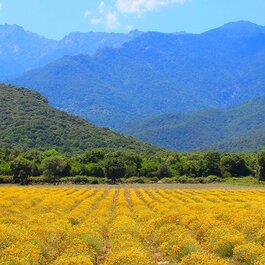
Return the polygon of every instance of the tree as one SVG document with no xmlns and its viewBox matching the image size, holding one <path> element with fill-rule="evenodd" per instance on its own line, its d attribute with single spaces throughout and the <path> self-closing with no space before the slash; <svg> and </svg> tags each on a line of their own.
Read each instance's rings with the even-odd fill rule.
<svg viewBox="0 0 265 265">
<path fill-rule="evenodd" d="M 124 177 L 126 172 L 126 168 L 124 162 L 120 159 L 116 158 L 112 158 L 108 160 L 106 166 L 106 174 L 107 178 L 111 180 L 113 184 L 116 184 L 117 179 L 123 178 Z"/>
<path fill-rule="evenodd" d="M 49 181 L 52 181 L 55 186 L 56 184 L 56 183 L 60 177 L 64 177 L 70 175 L 70 172 L 71 168 L 68 162 L 64 157 L 58 156 L 52 156 L 43 160 L 42 165 L 42 167 L 44 175 L 45 176 L 47 177 Z"/>
<path fill-rule="evenodd" d="M 172 175 L 172 174 L 169 168 L 166 164 L 161 164 L 158 169 L 157 172 L 157 176 L 159 179 L 171 177 Z"/>
<path fill-rule="evenodd" d="M 229 154 L 231 155 L 226 155 L 222 157 L 221 162 L 221 167 L 222 173 L 224 177 L 240 177 L 247 176 L 251 174 L 251 172 L 247 166 L 246 165 L 245 161 L 240 155 L 234 154 Z"/>
<path fill-rule="evenodd" d="M 258 176 L 259 180 L 265 181 L 265 151 L 263 151 L 263 152 L 259 154 L 258 159 Z"/>
<path fill-rule="evenodd" d="M 212 175 L 219 176 L 221 175 L 220 164 L 221 157 L 219 153 L 218 152 L 210 151 L 206 153 L 204 158 L 205 160 L 205 175 L 208 176 Z"/>
<path fill-rule="evenodd" d="M 159 166 L 160 165 L 156 162 L 148 160 L 144 160 L 142 164 L 142 166 L 139 172 L 139 175 L 142 176 L 146 177 L 151 178 L 157 175 L 157 171 Z"/>
<path fill-rule="evenodd" d="M 22 185 L 27 185 L 28 183 L 28 177 L 31 175 L 32 171 L 32 163 L 28 160 L 22 157 L 17 157 L 16 159 L 12 161 L 10 166 L 13 174 L 13 178 L 15 183 L 19 183 Z"/>
<path fill-rule="evenodd" d="M 0 175 L 10 175 L 11 171 L 10 165 L 9 163 L 5 161 L 1 161 L 1 158 L 0 161 Z"/>
<path fill-rule="evenodd" d="M 80 162 L 84 164 L 91 163 L 97 163 L 105 158 L 105 151 L 102 149 L 92 149 L 87 151 L 79 157 Z"/>
</svg>

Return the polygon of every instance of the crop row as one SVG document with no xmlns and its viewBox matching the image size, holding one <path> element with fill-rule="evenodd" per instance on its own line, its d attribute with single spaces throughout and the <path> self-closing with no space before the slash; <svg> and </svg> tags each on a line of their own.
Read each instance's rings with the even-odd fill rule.
<svg viewBox="0 0 265 265">
<path fill-rule="evenodd" d="M 265 206 L 264 201 L 265 191 L 259 190 L 244 190 L 240 191 L 226 190 L 175 190 L 153 189 L 113 189 L 43 188 L 26 188 L 13 187 L 9 188 L 0 188 L 0 264 L 67 264 L 124 265 L 164 265 L 168 264 L 193 265 L 201 265 L 251 264 L 258 265 L 265 264 Z"/>
</svg>

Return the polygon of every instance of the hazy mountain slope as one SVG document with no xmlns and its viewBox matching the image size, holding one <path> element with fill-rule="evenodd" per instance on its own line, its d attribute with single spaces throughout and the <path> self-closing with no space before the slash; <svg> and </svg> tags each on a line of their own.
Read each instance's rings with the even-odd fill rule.
<svg viewBox="0 0 265 265">
<path fill-rule="evenodd" d="M 48 97 L 51 103 L 55 106 L 77 114 L 97 124 L 119 129 L 127 122 L 151 115 L 173 112 L 198 110 L 208 108 L 226 108 L 259 97 L 265 96 L 265 78 L 264 74 L 265 62 L 265 28 L 248 22 L 237 22 L 228 24 L 219 28 L 199 35 L 187 34 L 165 34 L 153 32 L 145 33 L 117 49 L 109 48 L 98 51 L 93 57 L 85 56 L 78 56 L 59 60 L 39 69 L 27 73 L 13 82 L 41 92 Z M 76 70 L 67 72 L 74 65 Z"/>
<path fill-rule="evenodd" d="M 25 72 L 26 70 L 30 70 L 34 65 L 38 63 L 39 58 L 46 56 L 49 51 L 54 49 L 56 45 L 56 41 L 50 40 L 42 37 L 36 34 L 26 31 L 21 27 L 16 25 L 12 26 L 8 25 L 2 25 L 0 28 L 0 79 L 2 80 L 14 77 Z"/>
<path fill-rule="evenodd" d="M 36 88 L 43 95 L 47 97 L 52 105 L 85 118 L 91 122 L 101 125 L 112 123 L 113 127 L 117 126 L 125 120 L 129 121 L 135 117 L 142 117 L 137 115 L 138 110 L 132 104 L 133 99 L 129 98 L 127 94 L 113 85 L 101 78 L 101 72 L 93 67 L 92 59 L 87 56 L 78 56 L 76 57 L 65 57 L 51 64 L 44 67 L 41 71 L 35 70 L 23 76 L 23 81 L 18 80 L 16 83 L 31 88 Z M 33 77 L 37 75 L 37 80 Z"/>
<path fill-rule="evenodd" d="M 28 149 L 29 148 L 36 148 L 40 149 L 55 148 L 67 152 L 74 152 L 90 148 L 100 147 L 113 148 L 125 148 L 137 150 L 155 150 L 155 147 L 143 143 L 130 137 L 126 137 L 113 132 L 108 129 L 100 128 L 92 125 L 80 118 L 55 109 L 49 106 L 46 99 L 38 93 L 26 89 L 9 86 L 2 84 L 0 86 L 0 146 L 3 147 Z"/>
<path fill-rule="evenodd" d="M 75 32 L 68 35 L 61 40 L 51 40 L 25 30 L 21 27 L 16 25 L 0 25 L 0 80 L 5 80 L 14 78 L 22 74 L 26 71 L 39 67 L 67 55 L 88 54 L 93 55 L 99 48 L 110 47 L 120 47 L 124 42 L 129 41 L 141 34 L 139 31 L 133 31 L 128 34 L 102 33 L 93 32 L 85 33 Z"/>
<path fill-rule="evenodd" d="M 264 116 L 265 108 L 265 99 L 258 99 L 228 110 L 208 110 L 190 113 L 174 114 L 165 114 L 157 117 L 153 117 L 133 124 L 129 124 L 124 128 L 123 132 L 136 137 L 147 142 L 161 146 L 169 149 L 173 149 L 181 151 L 200 150 L 208 150 L 213 149 L 221 151 L 227 151 L 231 152 L 236 151 L 253 150 L 265 146 L 265 120 Z"/>
</svg>

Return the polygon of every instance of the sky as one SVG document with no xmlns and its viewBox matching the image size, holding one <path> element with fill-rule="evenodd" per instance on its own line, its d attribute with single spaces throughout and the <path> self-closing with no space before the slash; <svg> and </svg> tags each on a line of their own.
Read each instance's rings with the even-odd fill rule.
<svg viewBox="0 0 265 265">
<path fill-rule="evenodd" d="M 0 24 L 16 24 L 21 26 L 28 30 L 39 34 L 49 38 L 60 39 L 69 33 L 75 31 L 86 32 L 93 31 L 116 32 L 126 32 L 136 29 L 143 31 L 178 32 L 183 31 L 190 33 L 200 33 L 232 21 L 246 20 L 261 25 L 265 25 L 265 0 L 0 0 Z"/>
</svg>

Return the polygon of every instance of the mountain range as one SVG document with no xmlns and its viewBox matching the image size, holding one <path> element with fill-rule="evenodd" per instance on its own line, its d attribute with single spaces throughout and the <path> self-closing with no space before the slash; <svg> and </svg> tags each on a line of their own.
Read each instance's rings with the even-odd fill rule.
<svg viewBox="0 0 265 265">
<path fill-rule="evenodd" d="M 0 84 L 0 144 L 1 148 L 15 148 L 25 150 L 33 148 L 44 150 L 53 148 L 68 153 L 73 153 L 92 148 L 104 148 L 117 150 L 121 148 L 142 151 L 153 151 L 158 150 L 157 148 L 139 141 L 133 138 L 116 133 L 106 128 L 100 128 L 93 125 L 78 117 L 66 113 L 56 109 L 48 105 L 47 99 L 40 95 L 39 93 L 22 88 Z"/>
<path fill-rule="evenodd" d="M 219 28 L 200 34 L 166 34 L 155 32 L 142 33 L 137 37 L 117 48 L 110 47 L 98 50 L 93 56 L 88 55 L 66 56 L 40 68 L 28 72 L 13 81 L 14 84 L 38 91 L 47 97 L 53 106 L 81 116 L 95 124 L 121 130 L 126 123 L 159 114 L 181 112 L 194 111 L 211 108 L 228 108 L 253 99 L 265 96 L 265 27 L 248 22 L 241 21 L 227 24 Z"/>
<path fill-rule="evenodd" d="M 0 80 L 6 80 L 15 85 L 37 91 L 46 97 L 52 106 L 72 114 L 80 116 L 93 124 L 110 128 L 159 146 L 180 151 L 203 150 L 238 151 L 255 150 L 265 145 L 264 134 L 265 124 L 263 120 L 265 91 L 265 27 L 243 21 L 228 24 L 201 34 L 145 32 L 133 31 L 127 34 L 94 33 L 72 33 L 61 40 L 50 40 L 25 30 L 17 25 L 12 26 L 6 25 L 0 27 Z M 105 137 L 103 143 L 115 136 L 123 137 L 108 130 L 93 126 L 96 130 L 105 130 L 112 134 Z M 99 142 L 93 133 L 93 140 L 97 147 Z M 80 148 L 89 148 L 83 141 Z M 70 150 L 75 149 L 70 142 Z M 29 146 L 23 142 L 22 147 Z M 63 146 L 69 145 L 64 142 Z"/>
<path fill-rule="evenodd" d="M 111 47 L 120 47 L 124 42 L 129 41 L 141 34 L 139 31 L 133 31 L 128 34 L 122 34 L 94 32 L 83 33 L 79 32 L 73 32 L 66 36 L 61 40 L 53 40 L 25 30 L 21 27 L 17 25 L 7 25 L 0 25 L 0 81 L 6 81 L 15 78 L 27 71 L 43 66 L 66 55 L 71 55 L 86 54 L 93 55 L 98 49 L 110 46 Z"/>
</svg>

